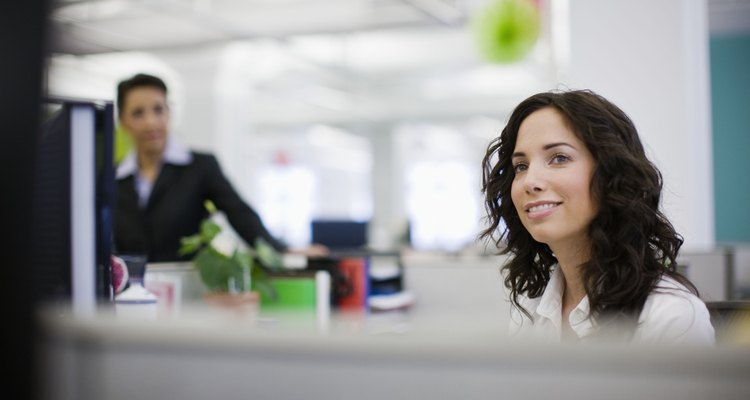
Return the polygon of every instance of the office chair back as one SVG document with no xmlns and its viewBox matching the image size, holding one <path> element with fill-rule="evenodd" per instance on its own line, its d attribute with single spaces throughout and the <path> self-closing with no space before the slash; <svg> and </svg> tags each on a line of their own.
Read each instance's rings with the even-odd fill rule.
<svg viewBox="0 0 750 400">
<path fill-rule="evenodd" d="M 706 302 L 716 334 L 716 340 L 717 344 L 750 344 L 750 301 L 714 301 L 712 302 Z"/>
</svg>

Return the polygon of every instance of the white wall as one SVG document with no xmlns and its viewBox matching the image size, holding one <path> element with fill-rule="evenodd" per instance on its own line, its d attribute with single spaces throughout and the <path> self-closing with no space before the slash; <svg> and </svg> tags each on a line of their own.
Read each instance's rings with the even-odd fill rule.
<svg viewBox="0 0 750 400">
<path fill-rule="evenodd" d="M 709 92 L 707 8 L 705 0 L 576 0 L 570 2 L 571 55 L 570 76 L 566 83 L 570 88 L 591 89 L 606 97 L 622 108 L 636 124 L 651 158 L 661 170 L 664 180 L 663 204 L 669 218 L 685 239 L 684 251 L 706 251 L 714 246 L 713 197 Z"/>
</svg>

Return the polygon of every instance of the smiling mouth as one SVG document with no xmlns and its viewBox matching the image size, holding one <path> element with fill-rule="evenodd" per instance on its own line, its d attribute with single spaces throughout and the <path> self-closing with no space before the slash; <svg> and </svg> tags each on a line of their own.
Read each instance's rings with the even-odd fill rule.
<svg viewBox="0 0 750 400">
<path fill-rule="evenodd" d="M 556 207 L 560 205 L 562 203 L 548 203 L 544 204 L 538 205 L 528 208 L 525 212 L 531 213 L 540 212 L 555 208 Z"/>
</svg>

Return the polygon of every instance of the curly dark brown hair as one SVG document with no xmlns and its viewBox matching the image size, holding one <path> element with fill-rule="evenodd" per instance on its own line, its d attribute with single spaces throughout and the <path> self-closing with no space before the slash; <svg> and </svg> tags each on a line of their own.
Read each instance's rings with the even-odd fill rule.
<svg viewBox="0 0 750 400">
<path fill-rule="evenodd" d="M 479 236 L 492 241 L 501 249 L 500 254 L 512 254 L 504 268 L 505 285 L 510 290 L 511 303 L 531 319 L 531 314 L 517 302 L 520 294 L 533 298 L 542 294 L 550 278 L 551 267 L 558 261 L 546 244 L 535 241 L 522 224 L 511 198 L 511 187 L 515 176 L 511 161 L 521 124 L 529 115 L 543 108 L 553 108 L 559 111 L 573 132 L 586 146 L 595 159 L 595 169 L 591 183 L 591 196 L 598 204 L 598 212 L 587 230 L 591 245 L 591 259 L 581 266 L 583 283 L 590 306 L 590 315 L 602 323 L 607 315 L 618 321 L 636 322 L 648 296 L 664 274 L 672 277 L 697 294 L 695 287 L 675 270 L 677 255 L 683 240 L 659 208 L 662 185 L 662 175 L 646 156 L 634 124 L 622 110 L 598 94 L 588 90 L 538 93 L 521 102 L 514 110 L 500 136 L 490 143 L 483 161 L 483 190 L 489 225 Z"/>
</svg>

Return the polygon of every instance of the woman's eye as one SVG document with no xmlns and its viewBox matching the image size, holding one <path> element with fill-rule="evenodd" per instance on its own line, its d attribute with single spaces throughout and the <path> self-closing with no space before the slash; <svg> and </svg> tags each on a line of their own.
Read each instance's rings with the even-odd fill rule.
<svg viewBox="0 0 750 400">
<path fill-rule="evenodd" d="M 522 172 L 526 170 L 527 169 L 527 165 L 522 163 L 518 163 L 513 166 L 513 171 L 517 174 Z"/>
<path fill-rule="evenodd" d="M 564 163 L 570 160 L 571 159 L 567 156 L 563 154 L 557 154 L 552 157 L 552 158 L 550 162 L 552 164 L 559 164 Z"/>
</svg>

